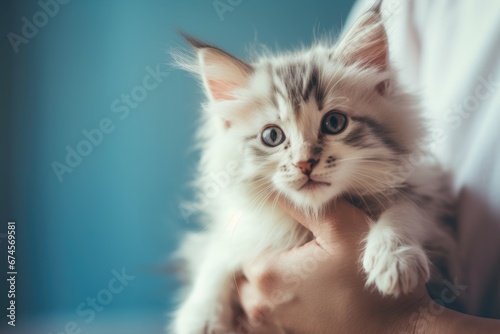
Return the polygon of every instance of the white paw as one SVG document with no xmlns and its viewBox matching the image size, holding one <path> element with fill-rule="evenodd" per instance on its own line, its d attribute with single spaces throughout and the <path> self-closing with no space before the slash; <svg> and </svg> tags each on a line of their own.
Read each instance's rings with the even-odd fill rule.
<svg viewBox="0 0 500 334">
<path fill-rule="evenodd" d="M 368 238 L 363 259 L 363 267 L 368 276 L 366 285 L 375 285 L 382 294 L 396 297 L 402 294 L 406 294 L 414 290 L 420 282 L 428 282 L 430 275 L 429 262 L 425 253 L 421 247 L 417 246 L 404 245 L 394 238 Z"/>
</svg>

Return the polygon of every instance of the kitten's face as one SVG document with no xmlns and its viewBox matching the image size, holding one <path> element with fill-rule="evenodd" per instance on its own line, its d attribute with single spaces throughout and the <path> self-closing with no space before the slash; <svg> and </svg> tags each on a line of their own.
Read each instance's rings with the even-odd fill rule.
<svg viewBox="0 0 500 334">
<path fill-rule="evenodd" d="M 348 194 L 352 196 L 364 195 L 385 189 L 390 181 L 391 174 L 400 164 L 399 156 L 406 152 L 405 141 L 399 140 L 391 128 L 400 121 L 388 110 L 388 102 L 380 85 L 384 80 L 384 76 L 370 71 L 355 71 L 332 62 L 327 53 L 317 50 L 276 62 L 266 63 L 256 68 L 255 77 L 252 83 L 262 90 L 263 96 L 254 97 L 253 106 L 246 118 L 234 121 L 234 131 L 242 141 L 243 174 L 248 181 L 258 189 L 263 188 L 267 183 L 257 180 L 269 180 L 273 189 L 291 199 L 298 205 L 315 208 L 342 194 Z"/>
<path fill-rule="evenodd" d="M 187 37 L 192 46 L 196 49 L 199 61 L 194 68 L 188 64 L 184 67 L 200 74 L 208 97 L 207 112 L 217 119 L 215 127 L 205 130 L 205 138 L 219 138 L 207 147 L 208 155 L 216 156 L 215 161 L 231 158 L 241 161 L 240 179 L 253 188 L 256 198 L 264 198 L 273 190 L 293 200 L 297 205 L 316 209 L 338 195 L 357 196 L 376 193 L 394 187 L 394 175 L 401 166 L 401 155 L 411 152 L 422 134 L 418 116 L 413 109 L 411 99 L 399 91 L 388 63 L 387 38 L 378 12 L 369 12 L 360 19 L 335 47 L 318 45 L 302 52 L 261 58 L 257 64 L 250 65 L 217 48 Z"/>
</svg>

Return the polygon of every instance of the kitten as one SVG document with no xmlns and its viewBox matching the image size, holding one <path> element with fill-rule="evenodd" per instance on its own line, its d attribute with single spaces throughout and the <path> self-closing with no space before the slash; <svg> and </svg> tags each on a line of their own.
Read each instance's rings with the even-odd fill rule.
<svg viewBox="0 0 500 334">
<path fill-rule="evenodd" d="M 198 55 L 193 63 L 177 54 L 176 61 L 184 68 L 199 75 L 207 96 L 199 131 L 199 139 L 202 152 L 196 185 L 204 200 L 201 206 L 201 219 L 207 229 L 188 236 L 179 252 L 189 266 L 190 290 L 174 316 L 172 331 L 179 334 L 226 333 L 231 329 L 231 298 L 234 276 L 245 262 L 268 250 L 281 250 L 299 245 L 311 238 L 310 233 L 281 210 L 271 198 L 272 194 L 286 198 L 311 215 L 317 214 L 326 204 L 339 198 L 347 199 L 365 211 L 373 223 L 366 238 L 361 262 L 367 278 L 367 285 L 375 287 L 384 295 L 395 296 L 411 292 L 419 283 L 440 278 L 431 263 L 442 266 L 448 272 L 453 269 L 454 239 L 442 219 L 451 215 L 451 202 L 443 172 L 422 151 L 425 129 L 414 98 L 403 91 L 396 79 L 388 58 L 388 44 L 379 9 L 375 8 L 361 17 L 339 42 L 332 46 L 320 43 L 308 49 L 292 53 L 262 57 L 250 65 L 218 48 L 185 36 Z"/>
</svg>

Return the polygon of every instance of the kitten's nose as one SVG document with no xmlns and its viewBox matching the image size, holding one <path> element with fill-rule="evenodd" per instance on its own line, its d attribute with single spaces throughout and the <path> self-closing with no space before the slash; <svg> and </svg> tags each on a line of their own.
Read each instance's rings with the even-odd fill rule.
<svg viewBox="0 0 500 334">
<path fill-rule="evenodd" d="M 306 161 L 300 161 L 294 164 L 294 166 L 300 169 L 302 173 L 309 176 L 311 173 L 314 167 L 317 165 L 318 161 L 317 159 L 312 159 L 312 158 Z"/>
</svg>

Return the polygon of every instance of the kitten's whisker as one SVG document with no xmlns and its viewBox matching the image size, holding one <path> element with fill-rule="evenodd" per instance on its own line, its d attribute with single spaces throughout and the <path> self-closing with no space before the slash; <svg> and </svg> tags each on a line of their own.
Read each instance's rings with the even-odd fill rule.
<svg viewBox="0 0 500 334">
<path fill-rule="evenodd" d="M 380 200 L 377 195 L 381 195 L 384 196 L 390 203 L 390 199 L 384 194 L 384 192 L 375 187 L 362 178 L 356 176 L 354 175 L 359 175 L 363 177 L 367 177 L 368 175 L 358 172 L 360 171 L 353 170 L 352 173 L 352 177 L 356 179 L 358 184 L 359 184 L 369 192 L 367 193 L 374 195 L 375 198 L 383 208 L 385 208 L 385 206 Z M 360 181 L 366 181 L 364 182 L 360 183 L 362 182 Z"/>
<path fill-rule="evenodd" d="M 362 186 L 363 187 L 367 186 L 366 185 L 364 182 L 360 182 L 363 180 L 361 180 L 357 177 L 353 175 L 351 175 L 352 178 L 355 183 Z M 367 208 L 369 208 L 369 207 L 364 198 L 367 195 L 361 195 L 361 194 L 358 189 L 354 188 L 352 189 L 355 190 L 357 192 L 361 199 L 364 203 Z M 372 211 L 368 209 L 369 212 L 371 216 L 373 216 Z M 379 204 L 381 204 L 382 206 L 382 204 L 379 200 Z"/>
<path fill-rule="evenodd" d="M 372 194 L 379 193 L 383 193 L 388 189 L 393 189 L 394 186 L 383 182 L 383 180 L 379 179 L 372 175 L 364 173 L 361 171 L 354 170 L 350 172 L 354 175 L 359 175 L 358 179 L 365 181 L 364 186 L 370 189 L 374 189 L 377 191 Z M 373 184 L 366 180 L 367 179 L 377 182 L 375 183 L 384 187 L 380 189 Z"/>
<path fill-rule="evenodd" d="M 393 166 L 397 163 L 390 163 L 386 161 L 380 160 L 377 158 L 372 157 L 368 156 L 369 157 L 355 157 L 345 158 L 338 160 L 335 161 L 336 163 L 346 161 L 364 161 L 368 163 L 375 163 L 389 165 Z"/>
<path fill-rule="evenodd" d="M 361 196 L 361 195 L 357 189 L 354 190 L 358 193 L 358 197 L 359 195 L 361 199 L 364 203 L 367 209 L 370 216 L 373 217 L 373 213 L 371 211 L 370 207 L 366 202 L 363 196 Z"/>
<path fill-rule="evenodd" d="M 262 190 L 258 193 L 254 195 L 252 200 L 248 205 L 249 208 L 253 208 L 255 204 L 255 208 L 256 207 L 259 205 L 262 198 L 265 198 L 271 188 L 272 187 L 266 187 L 268 188 L 260 189 Z"/>
<path fill-rule="evenodd" d="M 274 218 L 274 214 L 278 200 L 281 195 L 281 191 L 279 190 L 277 190 L 275 194 L 275 197 L 271 205 L 272 210 L 272 214 L 271 218 Z"/>
</svg>

